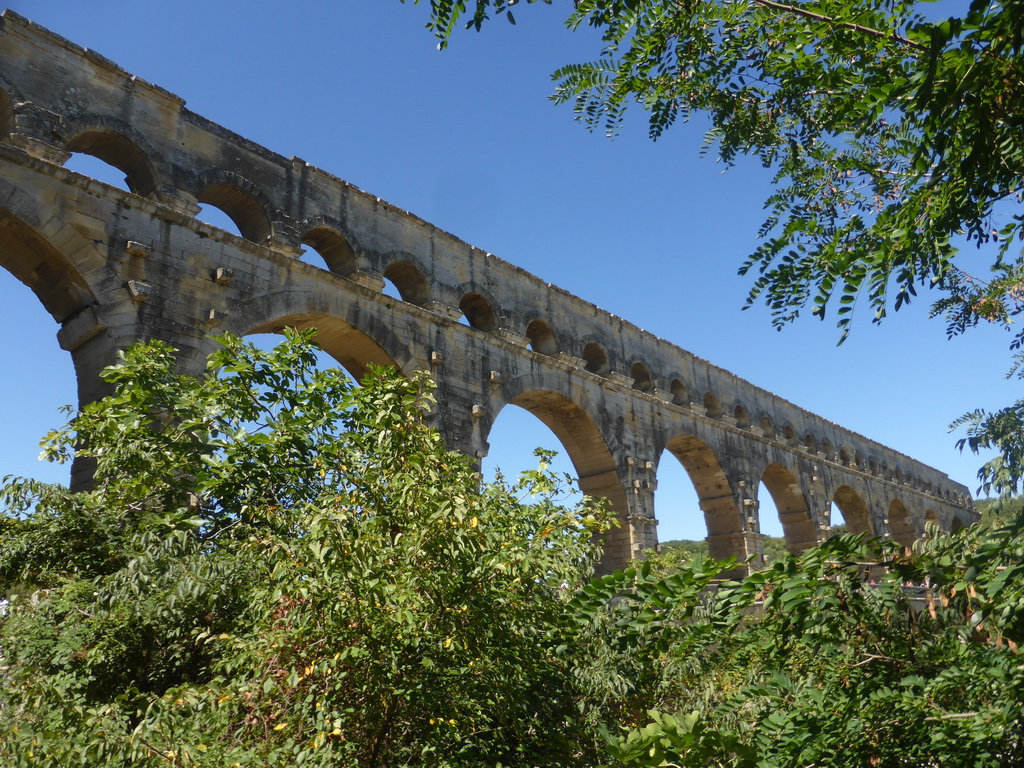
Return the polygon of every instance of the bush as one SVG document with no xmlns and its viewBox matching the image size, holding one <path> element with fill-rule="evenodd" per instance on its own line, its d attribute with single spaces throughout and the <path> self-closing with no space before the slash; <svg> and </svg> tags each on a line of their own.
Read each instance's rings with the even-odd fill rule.
<svg viewBox="0 0 1024 768">
<path fill-rule="evenodd" d="M 157 343 L 134 346 L 104 377 L 118 388 L 113 396 L 91 405 L 47 442 L 52 457 L 86 456 L 97 461 L 95 490 L 81 495 L 23 480 L 8 480 L 0 572 L 12 604 L 0 627 L 6 677 L 0 699 L 0 761 L 5 765 L 417 765 L 450 766 L 492 764 L 570 765 L 587 759 L 589 742 L 577 733 L 577 704 L 567 656 L 557 653 L 565 601 L 590 575 L 606 514 L 590 501 L 569 509 L 554 503 L 563 489 L 541 468 L 514 485 L 482 487 L 467 458 L 449 451 L 421 417 L 431 398 L 428 380 L 379 370 L 355 388 L 336 370 L 316 371 L 308 334 L 291 334 L 284 344 L 268 354 L 226 337 L 205 378 L 177 376 L 172 349 Z"/>
</svg>

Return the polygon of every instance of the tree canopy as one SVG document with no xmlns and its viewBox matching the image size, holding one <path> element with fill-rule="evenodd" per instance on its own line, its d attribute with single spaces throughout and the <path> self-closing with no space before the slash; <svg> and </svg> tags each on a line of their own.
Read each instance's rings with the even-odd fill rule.
<svg viewBox="0 0 1024 768">
<path fill-rule="evenodd" d="M 228 336 L 203 377 L 179 376 L 172 349 L 158 343 L 137 344 L 103 375 L 117 391 L 86 408 L 46 440 L 50 457 L 86 456 L 96 461 L 95 488 L 85 493 L 8 477 L 0 494 L 0 764 L 17 768 L 92 766 L 135 768 L 329 767 L 670 766 L 1018 765 L 1024 757 L 1024 664 L 1024 522 L 1020 517 L 943 536 L 935 527 L 915 550 L 844 534 L 798 556 L 785 555 L 739 582 L 721 580 L 737 563 L 654 555 L 645 564 L 591 579 L 609 513 L 591 500 L 566 507 L 541 451 L 539 468 L 512 484 L 483 485 L 467 458 L 449 451 L 422 418 L 430 403 L 430 382 L 378 369 L 356 388 L 336 369 L 316 370 L 307 332 L 266 353 Z"/>
<path fill-rule="evenodd" d="M 650 136 L 656 139 L 675 122 L 700 112 L 711 118 L 704 148 L 731 165 L 741 155 L 752 155 L 776 173 L 759 244 L 739 270 L 754 279 L 747 303 L 764 302 L 780 326 L 806 310 L 820 318 L 832 316 L 845 336 L 856 306 L 863 304 L 876 322 L 913 299 L 922 288 L 938 296 L 932 311 L 946 318 L 948 334 L 958 334 L 983 322 L 1009 327 L 1024 308 L 1024 263 L 1018 253 L 1024 233 L 1020 208 L 1024 162 L 1024 125 L 1019 106 L 1024 98 L 1024 0 L 974 0 L 946 18 L 947 7 L 918 0 L 696 0 L 573 0 L 564 22 L 573 29 L 588 25 L 602 32 L 603 47 L 590 62 L 568 63 L 554 73 L 556 102 L 571 104 L 578 119 L 591 128 L 616 133 L 629 106 L 648 112 Z M 1002 455 L 978 473 L 986 490 L 1016 490 L 1024 474 L 1024 400 L 993 414 L 979 409 L 956 423 L 967 430 L 960 447 L 997 447 Z M 428 25 L 444 48 L 460 25 L 480 30 L 490 17 L 516 18 L 519 0 L 432 0 Z M 969 268 L 962 251 L 982 247 L 992 258 L 989 272 Z M 1016 354 L 1024 338 L 1019 330 L 1009 344 Z"/>
<path fill-rule="evenodd" d="M 51 457 L 82 455 L 96 460 L 95 489 L 85 494 L 10 477 L 1 490 L 0 589 L 11 605 L 0 621 L 0 763 L 6 766 L 478 765 L 485 759 L 513 764 L 567 765 L 579 751 L 566 718 L 575 701 L 567 664 L 555 653 L 562 594 L 573 592 L 590 577 L 606 515 L 590 500 L 575 508 L 557 505 L 558 484 L 541 468 L 516 484 L 481 487 L 468 459 L 447 450 L 440 435 L 423 424 L 423 409 L 431 403 L 429 382 L 382 370 L 356 388 L 339 369 L 316 370 L 308 333 L 298 334 L 269 354 L 227 336 L 202 379 L 178 375 L 173 350 L 157 342 L 134 346 L 105 375 L 117 393 L 88 407 L 46 442 Z"/>
</svg>

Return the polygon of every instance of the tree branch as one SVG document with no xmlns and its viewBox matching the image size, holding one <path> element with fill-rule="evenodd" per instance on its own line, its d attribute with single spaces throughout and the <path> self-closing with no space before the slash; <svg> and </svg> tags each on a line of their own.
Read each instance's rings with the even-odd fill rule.
<svg viewBox="0 0 1024 768">
<path fill-rule="evenodd" d="M 924 45 L 894 32 L 887 32 L 851 22 L 846 22 L 821 14 L 798 7 L 768 0 L 749 0 L 754 3 L 762 6 L 786 12 L 816 21 L 859 32 L 878 38 L 891 40 L 926 53 L 929 49 Z"/>
</svg>

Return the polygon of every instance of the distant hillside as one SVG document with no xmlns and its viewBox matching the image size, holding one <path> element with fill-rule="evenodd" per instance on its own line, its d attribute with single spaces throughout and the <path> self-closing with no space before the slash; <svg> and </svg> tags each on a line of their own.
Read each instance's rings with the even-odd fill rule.
<svg viewBox="0 0 1024 768">
<path fill-rule="evenodd" d="M 1024 497 L 1008 497 L 1006 498 L 992 498 L 978 499 L 974 501 L 975 508 L 981 515 L 981 524 L 990 527 L 1007 521 L 1012 517 L 1021 513 L 1024 508 Z"/>
<path fill-rule="evenodd" d="M 682 566 L 700 558 L 708 557 L 709 553 L 707 542 L 703 540 L 696 541 L 690 540 L 670 540 L 661 543 L 661 558 L 667 566 Z M 764 540 L 764 551 L 766 563 L 784 557 L 787 552 L 783 538 L 767 536 Z"/>
<path fill-rule="evenodd" d="M 1010 497 L 1008 498 L 995 498 L 975 499 L 974 504 L 976 509 L 981 515 L 980 524 L 989 527 L 1000 525 L 1024 510 L 1024 497 Z M 709 552 L 707 542 L 703 540 L 696 541 L 683 539 L 665 541 L 660 544 L 662 550 L 660 558 L 666 567 L 681 566 L 700 558 L 707 557 Z M 786 555 L 786 550 L 783 538 L 767 536 L 764 541 L 765 560 L 767 564 Z M 846 525 L 839 525 L 833 529 L 834 534 L 846 532 Z"/>
</svg>

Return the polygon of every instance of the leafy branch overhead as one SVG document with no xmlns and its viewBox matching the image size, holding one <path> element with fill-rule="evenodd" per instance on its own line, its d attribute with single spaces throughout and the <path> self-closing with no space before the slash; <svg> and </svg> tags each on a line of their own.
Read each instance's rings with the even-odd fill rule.
<svg viewBox="0 0 1024 768">
<path fill-rule="evenodd" d="M 650 136 L 655 140 L 674 123 L 698 112 L 711 118 L 704 148 L 729 164 L 748 154 L 776 172 L 759 245 L 739 269 L 754 278 L 747 304 L 765 303 L 780 327 L 808 308 L 818 318 L 833 316 L 844 338 L 857 305 L 863 305 L 876 323 L 912 300 L 922 288 L 940 295 L 932 311 L 946 316 L 948 332 L 955 335 L 984 321 L 1008 328 L 1024 308 L 1024 265 L 1016 252 L 1024 236 L 1020 206 L 1024 189 L 1024 58 L 1024 0 L 976 0 L 946 19 L 933 4 L 916 0 L 734 0 L 575 0 L 564 21 L 572 29 L 588 26 L 600 31 L 604 46 L 593 62 L 567 64 L 554 73 L 556 102 L 569 104 L 586 127 L 617 133 L 629 107 L 638 106 L 648 114 Z M 507 15 L 516 3 L 499 0 L 432 0 L 429 26 L 444 47 L 463 16 L 478 30 L 491 15 Z M 963 267 L 962 248 L 984 248 L 991 257 L 993 277 Z M 1009 472 L 981 474 L 996 489 L 1015 488 L 1022 478 L 1022 467 L 1014 464 Z M 1001 449 L 1004 442 L 989 430 L 989 414 L 983 412 L 972 425 Z"/>
</svg>

